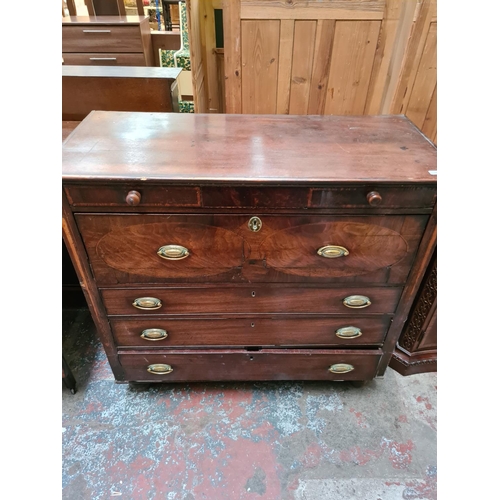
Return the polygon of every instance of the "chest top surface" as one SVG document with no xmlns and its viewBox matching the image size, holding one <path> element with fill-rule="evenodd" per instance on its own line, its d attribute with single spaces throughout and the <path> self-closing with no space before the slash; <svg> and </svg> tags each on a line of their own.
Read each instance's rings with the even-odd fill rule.
<svg viewBox="0 0 500 500">
<path fill-rule="evenodd" d="M 318 116 L 195 114 L 94 111 L 87 116 L 63 145 L 62 172 L 64 182 L 77 182 L 86 180 L 103 181 L 199 182 L 228 184 L 236 182 L 265 184 L 270 183 L 291 184 L 310 183 L 358 183 L 375 182 L 431 184 L 436 183 L 436 176 L 428 172 L 436 170 L 436 147 L 404 116 Z"/>
</svg>

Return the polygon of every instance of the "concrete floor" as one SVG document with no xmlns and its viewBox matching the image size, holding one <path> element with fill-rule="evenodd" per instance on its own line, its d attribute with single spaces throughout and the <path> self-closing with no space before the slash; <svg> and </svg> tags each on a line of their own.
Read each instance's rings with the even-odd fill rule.
<svg viewBox="0 0 500 500">
<path fill-rule="evenodd" d="M 62 398 L 62 488 L 62 498 L 69 500 L 96 500 L 119 496 L 125 499 L 212 500 L 235 499 L 262 500 L 382 500 L 409 499 L 433 500 L 437 498 L 436 419 L 437 374 L 426 374 L 403 377 L 389 368 L 384 378 L 375 380 L 361 389 L 342 383 L 246 383 L 158 385 L 146 392 L 134 391 L 125 384 L 116 384 L 87 309 L 63 312 L 63 351 L 77 381 L 77 392 L 74 396 L 63 385 Z"/>
</svg>

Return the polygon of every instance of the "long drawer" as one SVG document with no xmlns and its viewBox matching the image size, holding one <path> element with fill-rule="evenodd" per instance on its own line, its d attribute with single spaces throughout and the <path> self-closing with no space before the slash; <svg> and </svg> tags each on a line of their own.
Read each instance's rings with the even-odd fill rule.
<svg viewBox="0 0 500 500">
<path fill-rule="evenodd" d="M 166 318 L 111 319 L 110 324 L 118 348 L 155 348 L 211 346 L 251 347 L 256 346 L 262 347 L 277 346 L 286 347 L 314 345 L 323 346 L 382 345 L 390 320 L 390 316 L 374 316 L 353 318 L 347 317 L 299 318 L 259 318 L 252 317 L 215 319 L 211 318 L 187 319 Z"/>
<path fill-rule="evenodd" d="M 100 289 L 101 295 L 108 315 L 144 315 L 159 314 L 163 315 L 234 314 L 339 314 L 355 316 L 366 314 L 389 314 L 395 312 L 403 288 L 392 287 L 352 288 L 322 288 L 288 287 L 276 286 L 233 287 L 215 288 L 211 287 L 201 288 L 178 287 L 152 288 Z"/>
<path fill-rule="evenodd" d="M 63 53 L 62 57 L 65 65 L 69 65 L 84 66 L 88 65 L 95 66 L 99 65 L 108 66 L 146 66 L 146 60 L 143 53 L 119 53 L 114 52 L 110 53 Z"/>
<path fill-rule="evenodd" d="M 120 283 L 205 282 L 347 282 L 382 284 L 403 284 L 409 272 L 428 217 L 424 215 L 392 216 L 350 216 L 254 215 L 187 215 L 75 214 L 85 244 L 96 280 L 99 285 L 112 285 Z"/>
<path fill-rule="evenodd" d="M 297 349 L 284 350 L 265 349 L 255 352 L 240 350 L 222 350 L 202 351 L 177 350 L 161 353 L 154 351 L 144 351 L 140 353 L 119 353 L 119 360 L 124 370 L 126 379 L 130 381 L 175 382 L 267 380 L 362 380 L 374 378 L 381 355 L 381 350 L 319 350 Z"/>
<path fill-rule="evenodd" d="M 66 190 L 70 204 L 74 206 L 87 206 L 132 208 L 127 202 L 127 196 L 132 191 L 138 192 L 141 196 L 133 210 L 155 207 L 193 206 L 193 197 L 198 205 L 207 208 L 305 209 L 310 208 L 317 209 L 343 209 L 347 208 L 371 210 L 376 209 L 414 208 L 430 209 L 435 205 L 436 191 L 435 185 L 404 186 L 398 185 L 364 186 L 351 186 L 324 188 L 316 187 L 292 187 L 278 186 L 272 187 L 254 186 L 227 187 L 217 186 L 192 186 L 156 185 L 133 183 L 86 186 L 84 185 L 67 185 Z M 185 191 L 185 199 L 180 198 L 175 192 L 180 189 Z M 376 204 L 370 204 L 370 196 L 378 196 Z"/>
</svg>

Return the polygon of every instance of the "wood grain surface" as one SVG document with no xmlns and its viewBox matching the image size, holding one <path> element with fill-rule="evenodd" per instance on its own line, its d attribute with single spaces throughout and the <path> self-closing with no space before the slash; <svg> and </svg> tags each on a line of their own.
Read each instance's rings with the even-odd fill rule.
<svg viewBox="0 0 500 500">
<path fill-rule="evenodd" d="M 271 182 L 287 183 L 300 182 L 386 182 L 434 183 L 437 178 L 428 172 L 436 169 L 436 149 L 409 120 L 401 116 L 377 116 L 363 117 L 278 115 L 257 117 L 251 115 L 140 113 L 102 112 L 96 111 L 88 116 L 63 146 L 63 180 L 72 180 L 98 178 L 101 182 L 107 179 L 119 180 L 123 179 L 229 183 L 234 182 L 256 183 Z"/>
<path fill-rule="evenodd" d="M 142 352 L 138 354 L 122 354 L 118 357 L 124 369 L 127 380 L 136 381 L 148 380 L 153 382 L 208 381 L 269 380 L 363 380 L 373 378 L 380 356 L 380 350 L 364 351 L 310 350 L 275 350 L 269 349 L 256 352 L 214 350 L 210 351 L 174 351 L 160 354 L 156 352 Z M 169 364 L 173 369 L 172 373 L 164 375 L 148 374 L 147 366 L 157 363 Z M 355 369 L 347 373 L 333 374 L 328 370 L 330 366 L 339 363 L 350 363 Z"/>
</svg>

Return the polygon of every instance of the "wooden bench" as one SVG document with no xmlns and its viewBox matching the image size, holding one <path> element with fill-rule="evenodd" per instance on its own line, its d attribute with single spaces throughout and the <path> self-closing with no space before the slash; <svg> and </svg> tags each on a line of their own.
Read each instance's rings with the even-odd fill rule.
<svg viewBox="0 0 500 500">
<path fill-rule="evenodd" d="M 181 72 L 181 68 L 137 67 L 85 66 L 62 66 L 62 121 L 82 121 L 92 110 L 113 111 L 178 112 L 178 95 L 177 78 Z"/>
</svg>

